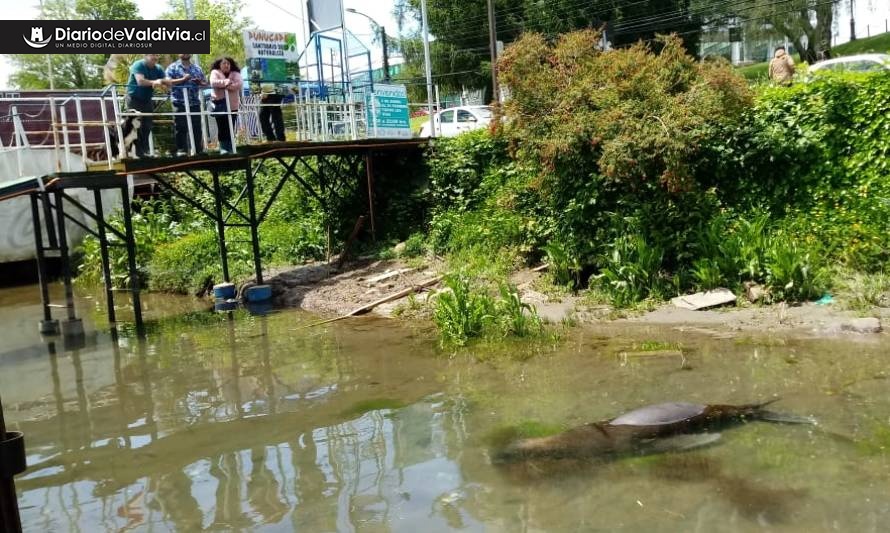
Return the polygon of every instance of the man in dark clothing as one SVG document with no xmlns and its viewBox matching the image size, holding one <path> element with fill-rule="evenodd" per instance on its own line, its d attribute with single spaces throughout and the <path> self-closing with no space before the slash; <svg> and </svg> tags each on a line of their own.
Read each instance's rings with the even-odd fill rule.
<svg viewBox="0 0 890 533">
<path fill-rule="evenodd" d="M 174 120 L 175 139 L 177 151 L 176 156 L 183 156 L 190 153 L 190 146 L 188 125 L 189 119 L 186 115 L 179 114 L 188 112 L 192 113 L 190 118 L 195 151 L 196 155 L 203 153 L 203 144 L 199 100 L 199 87 L 208 85 L 202 69 L 196 64 L 190 63 L 191 54 L 179 54 L 179 60 L 169 65 L 165 74 L 173 81 L 174 87 L 171 91 L 173 108 L 176 113 Z M 184 92 L 188 94 L 187 106 Z"/>
<path fill-rule="evenodd" d="M 154 113 L 152 98 L 154 89 L 160 87 L 169 87 L 173 81 L 167 78 L 164 71 L 158 64 L 158 54 L 146 54 L 142 60 L 138 60 L 130 67 L 130 74 L 127 86 L 127 108 L 145 113 Z M 149 153 L 149 138 L 153 120 L 149 115 L 141 117 L 140 125 L 136 142 L 136 157 L 143 157 Z"/>
<path fill-rule="evenodd" d="M 270 83 L 263 83 L 261 86 L 261 110 L 259 114 L 259 119 L 263 133 L 267 141 L 286 141 L 284 126 L 283 113 L 280 105 L 283 99 L 282 95 L 278 94 L 276 86 Z"/>
</svg>

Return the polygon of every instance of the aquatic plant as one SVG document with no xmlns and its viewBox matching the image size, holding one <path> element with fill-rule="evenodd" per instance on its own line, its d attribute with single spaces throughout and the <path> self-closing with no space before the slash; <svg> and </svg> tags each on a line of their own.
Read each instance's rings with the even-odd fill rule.
<svg viewBox="0 0 890 533">
<path fill-rule="evenodd" d="M 436 296 L 433 318 L 443 342 L 449 343 L 459 346 L 465 345 L 469 339 L 480 336 L 486 327 L 494 321 L 494 302 L 488 295 L 472 290 L 469 279 L 463 274 L 451 274 L 444 277 L 444 282 L 447 288 Z"/>
<path fill-rule="evenodd" d="M 521 297 L 516 287 L 502 282 L 499 286 L 500 299 L 495 306 L 501 328 L 505 334 L 523 337 L 540 332 L 542 326 L 542 322 L 534 307 L 527 303 L 521 301 Z"/>
</svg>

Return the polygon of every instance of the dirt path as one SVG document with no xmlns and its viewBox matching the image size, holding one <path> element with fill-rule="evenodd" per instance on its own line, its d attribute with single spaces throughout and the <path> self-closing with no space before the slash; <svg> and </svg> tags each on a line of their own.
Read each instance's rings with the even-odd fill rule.
<svg viewBox="0 0 890 533">
<path fill-rule="evenodd" d="M 413 268 L 404 262 L 393 260 L 361 260 L 345 264 L 343 269 L 338 270 L 331 264 L 319 262 L 277 272 L 266 282 L 272 286 L 274 304 L 278 307 L 295 307 L 326 314 L 341 315 L 404 289 L 415 286 L 436 276 L 438 272 L 435 266 L 427 265 Z M 374 311 L 383 315 L 389 315 L 401 301 L 394 301 L 380 306 Z"/>
<path fill-rule="evenodd" d="M 890 319 L 890 308 L 876 308 L 866 316 L 841 309 L 836 305 L 818 305 L 811 303 L 795 306 L 782 304 L 766 306 L 730 306 L 709 310 L 691 311 L 666 304 L 651 312 L 615 319 L 607 306 L 588 307 L 580 297 L 572 295 L 551 296 L 536 290 L 539 273 L 526 270 L 512 274 L 511 281 L 519 289 L 524 301 L 533 305 L 540 316 L 553 324 L 568 320 L 580 323 L 606 322 L 671 326 L 728 338 L 742 332 L 781 333 L 801 337 L 821 336 L 884 337 L 883 327 Z M 319 262 L 274 272 L 268 283 L 272 285 L 274 302 L 277 307 L 296 307 L 333 316 L 343 315 L 357 308 L 426 281 L 440 274 L 445 267 L 441 264 L 410 265 L 401 260 L 360 260 L 349 263 L 340 271 L 331 264 Z M 387 316 L 407 300 L 403 298 L 378 306 L 373 312 Z M 422 302 L 437 286 L 418 291 L 418 297 Z"/>
</svg>

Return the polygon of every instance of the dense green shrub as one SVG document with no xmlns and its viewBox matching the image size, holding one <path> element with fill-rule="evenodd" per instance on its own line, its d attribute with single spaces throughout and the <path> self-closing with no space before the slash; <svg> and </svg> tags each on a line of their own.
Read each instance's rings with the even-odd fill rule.
<svg viewBox="0 0 890 533">
<path fill-rule="evenodd" d="M 200 224 L 191 220 L 177 220 L 176 214 L 170 203 L 157 200 L 136 200 L 133 203 L 132 223 L 136 246 L 136 260 L 141 282 L 144 286 L 147 280 L 147 265 L 156 247 L 162 244 L 170 242 L 198 228 Z M 88 235 L 80 246 L 81 260 L 78 271 L 78 282 L 97 285 L 102 282 L 102 274 L 101 253 L 98 239 Z M 107 236 L 110 245 L 109 252 L 112 280 L 115 287 L 121 288 L 129 286 L 129 272 L 125 244 L 115 233 L 108 231 Z M 124 225 L 121 213 L 117 212 L 108 218 L 108 222 L 123 233 Z"/>
<path fill-rule="evenodd" d="M 721 176 L 720 188 L 725 202 L 740 207 L 766 205 L 774 219 L 784 218 L 783 226 L 792 234 L 804 236 L 821 247 L 826 255 L 854 269 L 880 270 L 890 258 L 890 218 L 887 211 L 890 197 L 890 99 L 890 74 L 821 76 L 812 82 L 788 88 L 770 88 L 763 91 L 743 124 L 728 141 L 715 140 L 722 163 L 715 173 Z"/>
<path fill-rule="evenodd" d="M 208 279 L 216 282 L 221 281 L 222 275 L 216 236 L 214 230 L 203 230 L 182 237 L 174 241 L 159 245 L 153 252 L 148 268 L 150 289 L 159 291 L 183 293 L 193 293 L 204 285 Z M 250 263 L 244 261 L 244 254 L 231 249 L 229 260 L 230 275 L 244 275 L 250 272 Z"/>
</svg>

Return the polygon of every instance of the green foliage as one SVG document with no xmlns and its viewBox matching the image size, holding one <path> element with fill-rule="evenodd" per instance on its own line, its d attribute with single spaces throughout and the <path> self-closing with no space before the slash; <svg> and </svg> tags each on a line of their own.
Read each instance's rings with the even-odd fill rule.
<svg viewBox="0 0 890 533">
<path fill-rule="evenodd" d="M 693 262 L 691 272 L 696 287 L 703 290 L 725 287 L 740 291 L 745 281 L 765 285 L 773 300 L 800 301 L 819 297 L 828 285 L 828 270 L 816 246 L 773 224 L 764 213 L 749 218 L 739 216 L 733 219 L 726 215 L 717 217 L 699 232 L 695 246 L 698 259 Z"/>
<path fill-rule="evenodd" d="M 711 174 L 701 170 L 710 155 L 711 138 L 736 127 L 751 99 L 745 82 L 723 63 L 698 63 L 685 54 L 678 39 L 664 38 L 656 52 L 643 45 L 602 53 L 597 32 L 585 31 L 563 35 L 551 45 L 539 35 L 526 35 L 505 52 L 501 66 L 505 82 L 511 87 L 511 99 L 505 106 L 507 121 L 504 129 L 520 165 L 538 172 L 529 189 L 539 206 L 532 217 L 539 221 L 539 245 L 556 266 L 556 280 L 562 284 L 574 278 L 573 286 L 578 289 L 581 272 L 599 271 L 598 285 L 628 306 L 637 298 L 663 294 L 668 284 L 662 273 L 686 270 L 691 259 L 689 246 L 694 230 L 720 211 L 720 198 L 708 181 Z"/>
<path fill-rule="evenodd" d="M 766 82 L 768 79 L 769 62 L 762 62 L 738 68 L 738 72 L 746 79 L 753 82 Z"/>
<path fill-rule="evenodd" d="M 425 236 L 421 233 L 417 232 L 412 234 L 405 242 L 405 247 L 401 254 L 404 257 L 410 258 L 424 255 L 426 251 L 426 241 Z"/>
<path fill-rule="evenodd" d="M 506 335 L 513 335 L 519 337 L 525 337 L 540 332 L 542 327 L 542 322 L 534 307 L 527 303 L 522 302 L 520 295 L 516 287 L 502 282 L 499 286 L 499 291 L 501 298 L 496 305 L 496 309 L 499 319 L 501 328 Z"/>
<path fill-rule="evenodd" d="M 439 139 L 429 154 L 428 163 L 430 170 L 430 193 L 435 200 L 432 216 L 429 222 L 429 245 L 435 253 L 447 255 L 451 263 L 476 274 L 495 279 L 501 278 L 521 263 L 522 258 L 532 256 L 539 247 L 548 226 L 540 212 L 540 204 L 531 182 L 533 174 L 509 159 L 504 139 L 483 130 L 473 132 L 449 139 Z"/>
<path fill-rule="evenodd" d="M 537 0 L 494 0 L 494 8 L 498 14 L 498 38 L 505 42 L 512 42 L 529 32 L 538 32 L 551 37 L 578 29 L 600 27 L 606 23 L 618 23 L 630 19 L 663 18 L 658 24 L 645 24 L 625 28 L 620 33 L 610 34 L 610 41 L 617 46 L 629 45 L 639 41 L 650 41 L 656 37 L 656 32 L 667 33 L 674 32 L 683 36 L 684 47 L 693 53 L 697 53 L 700 30 L 699 16 L 675 17 L 676 12 L 687 12 L 692 4 L 691 0 L 640 0 L 633 2 L 617 3 L 606 0 L 549 0 L 544 4 Z M 465 88 L 484 88 L 490 100 L 490 65 L 487 54 L 480 54 L 478 50 L 487 50 L 489 44 L 487 26 L 487 3 L 482 0 L 428 0 L 427 4 L 429 27 L 436 39 L 431 44 L 432 70 L 440 75 L 437 82 L 443 90 L 459 91 Z M 418 32 L 399 40 L 398 47 L 407 60 L 401 76 L 411 80 L 423 77 L 423 50 Z M 412 28 L 420 28 L 420 0 L 396 0 L 395 5 L 396 16 L 403 21 L 412 17 L 417 23 Z M 414 85 L 412 99 L 420 100 L 425 98 L 422 87 Z"/>
<path fill-rule="evenodd" d="M 553 171 L 554 186 L 563 185 L 568 179 L 589 178 L 599 175 L 605 184 L 637 188 L 642 184 L 655 182 L 672 191 L 689 190 L 693 184 L 696 154 L 717 125 L 734 125 L 751 99 L 746 84 L 724 63 L 698 63 L 685 54 L 679 39 L 667 37 L 660 40 L 657 54 L 642 44 L 608 52 L 600 51 L 600 33 L 587 30 L 562 35 L 552 46 L 539 34 L 526 34 L 504 52 L 500 67 L 504 83 L 511 87 L 511 98 L 504 106 L 508 122 L 505 131 L 524 146 L 519 153 L 543 169 Z"/>
<path fill-rule="evenodd" d="M 212 281 L 221 281 L 222 277 L 216 237 L 214 230 L 202 230 L 168 243 L 162 244 L 154 250 L 149 264 L 150 288 L 154 290 L 182 293 L 193 293 L 205 284 L 208 279 Z M 243 276 L 250 272 L 250 264 L 245 260 L 244 253 L 230 254 L 229 269 L 234 278 Z"/>
<path fill-rule="evenodd" d="M 145 285 L 147 272 L 145 268 L 157 246 L 179 238 L 197 227 L 192 221 L 184 223 L 177 221 L 170 204 L 161 201 L 149 200 L 134 200 L 133 205 L 133 229 L 136 246 L 136 263 L 140 270 L 141 283 Z M 92 236 L 87 236 L 81 246 L 82 260 L 78 275 L 78 281 L 87 284 L 98 284 L 102 282 L 101 253 L 98 239 Z M 130 282 L 126 251 L 123 241 L 114 232 L 107 232 L 112 280 L 113 286 L 120 288 L 128 287 Z M 122 215 L 118 212 L 109 218 L 109 222 L 123 235 L 124 229 Z"/>
<path fill-rule="evenodd" d="M 456 137 L 437 140 L 428 163 L 430 172 L 430 191 L 436 207 L 441 210 L 450 210 L 465 211 L 478 205 L 484 197 L 484 190 L 479 190 L 484 178 L 491 169 L 507 164 L 507 153 L 503 140 L 490 134 L 482 128 Z"/>
<path fill-rule="evenodd" d="M 48 61 L 52 65 L 53 77 L 52 84 L 55 89 L 81 89 L 102 87 L 102 67 L 108 59 L 108 54 L 16 54 L 9 57 L 14 68 L 9 80 L 12 86 L 21 89 L 49 89 L 50 85 Z M 140 19 L 137 5 L 131 0 L 45 0 L 41 6 L 40 19 L 49 20 L 136 20 Z"/>
<path fill-rule="evenodd" d="M 853 272 L 842 272 L 837 275 L 835 284 L 838 292 L 838 298 L 847 309 L 865 312 L 875 307 L 890 307 L 890 276 L 883 272 L 868 274 Z"/>
<path fill-rule="evenodd" d="M 503 337 L 528 337 L 540 334 L 544 331 L 542 321 L 530 304 L 523 302 L 516 287 L 502 282 L 498 286 L 499 300 L 492 299 L 484 288 L 474 287 L 471 283 L 469 277 L 463 274 L 451 274 L 446 276 L 444 282 L 447 289 L 436 296 L 433 314 L 433 320 L 438 329 L 443 343 L 455 346 L 465 346 L 470 340 L 488 334 Z"/>
<path fill-rule="evenodd" d="M 763 92 L 745 124 L 721 153 L 725 168 L 715 172 L 725 184 L 726 200 L 738 205 L 766 202 L 773 217 L 786 217 L 784 225 L 791 233 L 819 243 L 826 255 L 850 268 L 872 271 L 881 269 L 890 256 L 887 203 L 890 199 L 890 139 L 886 134 L 890 121 L 890 73 L 871 75 L 831 75 L 787 89 L 768 89 Z"/>
<path fill-rule="evenodd" d="M 595 286 L 610 296 L 613 304 L 617 307 L 626 307 L 651 297 L 658 298 L 664 296 L 667 285 L 666 279 L 662 275 L 662 265 L 664 258 L 664 251 L 656 245 L 650 244 L 640 235 L 628 235 L 618 238 L 611 246 L 611 250 L 602 260 L 600 273 L 592 279 Z"/>
<path fill-rule="evenodd" d="M 253 25 L 251 18 L 240 15 L 245 11 L 245 4 L 243 0 L 194 0 L 194 14 L 196 19 L 212 21 L 210 31 L 210 54 L 200 56 L 200 65 L 209 77 L 209 67 L 215 59 L 222 57 L 232 57 L 240 65 L 244 65 L 245 55 L 242 33 Z M 158 18 L 163 19 L 183 20 L 188 18 L 185 8 L 185 3 L 180 0 L 168 0 L 169 9 Z"/>
<path fill-rule="evenodd" d="M 448 289 L 437 295 L 433 319 L 439 331 L 443 341 L 458 346 L 464 346 L 470 338 L 481 336 L 484 330 L 494 319 L 494 302 L 488 295 L 471 290 L 469 281 L 465 276 L 452 274 L 445 277 L 444 283 Z"/>
<path fill-rule="evenodd" d="M 548 263 L 548 270 L 555 284 L 561 286 L 565 286 L 576 287 L 580 285 L 580 278 L 581 266 L 577 258 L 566 251 L 565 247 L 558 242 L 554 241 L 546 244 L 542 246 L 542 250 L 546 255 Z"/>
<path fill-rule="evenodd" d="M 766 262 L 766 268 L 767 272 L 766 281 L 773 299 L 777 301 L 802 301 L 817 298 L 822 295 L 827 285 L 827 270 L 816 262 L 815 253 L 799 243 L 792 236 L 779 234 L 771 240 L 771 245 L 767 253 Z"/>
</svg>

